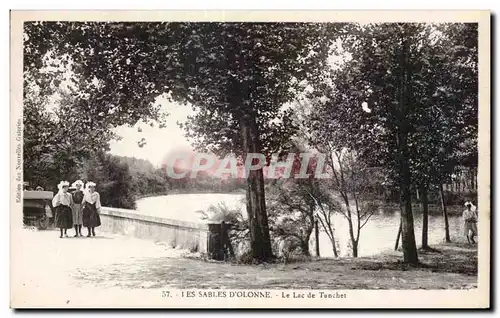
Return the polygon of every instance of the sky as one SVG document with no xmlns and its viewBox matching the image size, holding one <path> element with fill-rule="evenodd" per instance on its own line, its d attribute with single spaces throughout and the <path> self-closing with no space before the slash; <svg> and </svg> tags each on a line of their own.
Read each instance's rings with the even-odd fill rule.
<svg viewBox="0 0 500 318">
<path fill-rule="evenodd" d="M 153 128 L 143 123 L 137 123 L 134 127 L 122 126 L 115 129 L 115 132 L 122 137 L 122 140 L 114 141 L 110 142 L 110 149 L 109 153 L 115 155 L 133 157 L 148 160 L 155 166 L 160 167 L 162 160 L 166 154 L 175 150 L 184 149 L 191 149 L 190 143 L 184 136 L 184 132 L 177 124 L 177 122 L 185 122 L 188 115 L 193 114 L 191 107 L 170 102 L 163 98 L 160 102 L 163 110 L 169 113 L 166 122 L 166 128 L 159 128 L 156 124 Z M 143 147 L 139 147 L 138 142 L 145 137 L 146 143 Z"/>
</svg>

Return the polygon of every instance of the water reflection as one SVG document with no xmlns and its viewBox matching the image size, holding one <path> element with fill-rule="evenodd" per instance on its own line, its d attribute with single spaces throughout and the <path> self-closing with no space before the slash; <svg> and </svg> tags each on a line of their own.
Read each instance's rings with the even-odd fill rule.
<svg viewBox="0 0 500 318">
<path fill-rule="evenodd" d="M 225 194 L 179 194 L 173 195 L 144 198 L 137 201 L 137 210 L 142 213 L 167 218 L 195 222 L 199 222 L 200 215 L 195 212 L 198 210 L 206 210 L 210 205 L 214 205 L 220 202 L 225 202 L 228 207 L 239 207 L 244 211 L 243 195 Z M 399 225 L 400 215 L 398 209 L 380 209 L 361 230 L 358 250 L 359 256 L 367 256 L 377 254 L 385 250 L 393 249 Z M 444 220 L 439 210 L 431 210 L 429 217 L 429 245 L 444 242 Z M 347 220 L 340 215 L 335 215 L 334 220 L 336 237 L 339 242 L 341 256 L 346 256 L 349 252 L 347 247 L 349 240 Z M 460 217 L 455 215 L 449 215 L 449 221 L 451 240 L 461 237 L 463 230 L 463 225 Z M 320 232 L 320 253 L 322 257 L 334 257 L 332 245 L 326 233 Z M 415 235 L 418 246 L 421 242 L 422 218 L 417 207 L 414 212 Z M 311 253 L 314 253 L 314 238 L 311 236 Z"/>
<path fill-rule="evenodd" d="M 359 256 L 367 256 L 380 253 L 381 251 L 393 249 L 398 231 L 400 219 L 399 213 L 394 211 L 388 211 L 373 215 L 368 223 L 362 228 L 359 241 L 358 252 Z M 428 240 L 430 244 L 434 244 L 444 242 L 444 220 L 441 215 L 429 215 Z M 336 227 L 336 237 L 339 242 L 341 256 L 346 256 L 350 253 L 347 248 L 349 242 L 348 227 L 347 219 L 337 215 L 334 219 Z M 326 233 L 320 233 L 320 254 L 324 257 L 334 257 L 332 245 Z M 460 218 L 456 216 L 449 216 L 449 227 L 452 240 L 462 233 L 463 225 Z M 414 222 L 415 230 L 415 237 L 418 246 L 421 243 L 422 233 L 422 220 L 420 215 L 416 213 Z"/>
</svg>

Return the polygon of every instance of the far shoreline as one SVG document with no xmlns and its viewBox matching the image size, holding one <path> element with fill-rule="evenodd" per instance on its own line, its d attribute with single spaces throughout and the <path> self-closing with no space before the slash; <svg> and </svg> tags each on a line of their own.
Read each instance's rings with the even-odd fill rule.
<svg viewBox="0 0 500 318">
<path fill-rule="evenodd" d="M 243 195 L 245 194 L 245 190 L 237 190 L 229 192 L 214 191 L 206 190 L 201 190 L 197 191 L 196 189 L 182 190 L 184 189 L 175 189 L 175 190 L 153 193 L 145 195 L 135 196 L 135 201 L 137 201 L 141 199 L 152 197 L 165 196 L 173 195 L 192 194 L 218 194 L 239 195 L 237 194 Z"/>
<path fill-rule="evenodd" d="M 136 202 L 142 199 L 153 197 L 176 195 L 203 194 L 216 194 L 239 195 L 245 195 L 245 190 L 241 189 L 229 192 L 212 191 L 208 190 L 184 189 L 176 189 L 168 191 L 160 192 L 137 196 L 135 198 Z M 448 216 L 459 216 L 462 214 L 463 210 L 461 205 L 448 205 L 447 208 Z M 399 211 L 399 207 L 397 203 L 389 202 L 381 204 L 380 208 L 396 213 Z M 429 204 L 429 215 L 437 216 L 440 215 L 442 216 L 442 209 L 440 205 L 436 204 Z M 421 213 L 420 205 L 417 203 L 413 203 L 412 206 L 413 213 L 416 215 L 420 215 Z"/>
</svg>

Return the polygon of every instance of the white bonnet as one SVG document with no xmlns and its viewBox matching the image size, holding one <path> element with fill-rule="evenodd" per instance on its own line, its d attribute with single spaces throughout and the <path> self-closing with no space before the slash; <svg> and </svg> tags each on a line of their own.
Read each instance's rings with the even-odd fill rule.
<svg viewBox="0 0 500 318">
<path fill-rule="evenodd" d="M 470 201 L 466 201 L 464 205 L 467 207 L 469 204 L 470 206 L 472 211 L 476 211 L 476 206 Z"/>
<path fill-rule="evenodd" d="M 91 181 L 88 181 L 85 186 L 86 190 L 87 189 L 92 186 L 95 187 L 96 185 L 97 184 Z"/>
<path fill-rule="evenodd" d="M 69 188 L 69 182 L 67 181 L 60 181 L 60 182 L 57 187 L 59 188 L 57 189 L 61 189 L 65 186 L 68 186 Z"/>
<path fill-rule="evenodd" d="M 72 187 L 75 187 L 75 189 L 77 185 L 83 186 L 85 184 L 80 180 L 76 180 L 78 181 L 73 182 Z"/>
</svg>

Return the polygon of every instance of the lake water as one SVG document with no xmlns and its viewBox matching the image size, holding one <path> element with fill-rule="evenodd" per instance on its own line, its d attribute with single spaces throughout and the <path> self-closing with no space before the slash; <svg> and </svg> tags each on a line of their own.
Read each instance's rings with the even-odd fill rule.
<svg viewBox="0 0 500 318">
<path fill-rule="evenodd" d="M 195 222 L 201 222 L 200 214 L 195 211 L 206 210 L 209 206 L 223 202 L 229 207 L 240 207 L 245 215 L 244 195 L 236 194 L 172 194 L 172 195 L 142 198 L 137 201 L 137 210 L 142 213 L 172 219 Z M 358 250 L 360 256 L 367 256 L 377 254 L 385 250 L 393 249 L 399 225 L 400 216 L 399 211 L 381 211 L 373 216 L 361 231 Z M 429 245 L 444 242 L 444 220 L 440 213 L 432 210 L 429 219 Z M 348 251 L 347 246 L 349 239 L 347 221 L 340 215 L 335 215 L 334 220 L 336 237 L 339 241 L 341 257 L 347 255 Z M 462 240 L 463 224 L 461 217 L 450 215 L 449 220 L 451 240 L 458 239 Z M 320 231 L 320 253 L 322 257 L 333 257 L 333 251 L 331 243 L 326 233 Z M 422 220 L 418 209 L 414 212 L 415 224 L 415 233 L 417 245 L 421 243 Z M 312 234 L 310 248 L 314 256 L 314 236 Z"/>
</svg>

